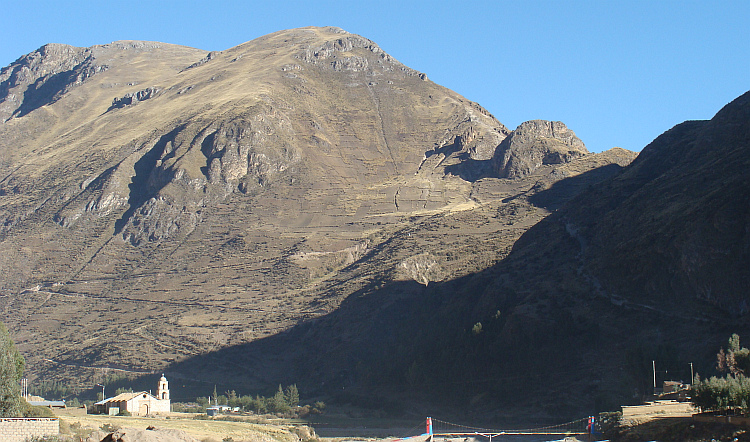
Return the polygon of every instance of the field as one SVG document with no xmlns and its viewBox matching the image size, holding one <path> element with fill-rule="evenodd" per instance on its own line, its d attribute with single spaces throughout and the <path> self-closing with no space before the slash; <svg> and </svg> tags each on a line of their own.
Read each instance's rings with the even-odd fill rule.
<svg viewBox="0 0 750 442">
<path fill-rule="evenodd" d="M 61 431 L 65 432 L 67 428 L 85 433 L 87 429 L 93 430 L 123 428 L 132 428 L 144 430 L 151 426 L 161 429 L 182 430 L 200 441 L 220 441 L 230 438 L 235 441 L 270 442 L 295 442 L 310 436 L 308 430 L 301 423 L 288 420 L 266 421 L 261 418 L 236 422 L 212 419 L 194 419 L 195 414 L 185 413 L 173 413 L 168 417 L 135 417 L 96 415 L 85 415 L 63 411 L 56 413 L 61 420 Z"/>
</svg>

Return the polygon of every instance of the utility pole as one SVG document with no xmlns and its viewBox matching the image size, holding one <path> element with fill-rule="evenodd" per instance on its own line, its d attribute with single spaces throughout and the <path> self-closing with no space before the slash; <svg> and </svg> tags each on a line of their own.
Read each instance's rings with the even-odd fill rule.
<svg viewBox="0 0 750 442">
<path fill-rule="evenodd" d="M 101 386 L 102 388 L 102 400 L 104 400 L 106 399 L 105 392 L 105 386 L 102 384 L 96 384 L 97 386 Z"/>
<path fill-rule="evenodd" d="M 653 382 L 654 394 L 656 394 L 656 387 L 657 389 L 656 379 L 655 360 L 652 360 L 653 378 Z"/>
</svg>

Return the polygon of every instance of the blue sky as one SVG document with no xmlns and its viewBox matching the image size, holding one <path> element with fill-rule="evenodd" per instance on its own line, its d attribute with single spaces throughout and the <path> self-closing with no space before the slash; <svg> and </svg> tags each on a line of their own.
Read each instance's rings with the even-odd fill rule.
<svg viewBox="0 0 750 442">
<path fill-rule="evenodd" d="M 481 104 L 511 129 L 529 119 L 561 120 L 577 133 L 591 151 L 601 151 L 616 146 L 638 151 L 661 133 L 683 120 L 711 118 L 721 107 L 750 88 L 750 1 L 560 1 L 377 1 L 178 1 L 109 1 L 27 0 L 2 4 L 0 35 L 0 66 L 6 66 L 19 57 L 49 42 L 88 46 L 126 39 L 159 41 L 219 51 L 278 30 L 307 26 L 338 26 L 371 39 L 404 64 L 427 74 L 430 79 Z"/>
</svg>

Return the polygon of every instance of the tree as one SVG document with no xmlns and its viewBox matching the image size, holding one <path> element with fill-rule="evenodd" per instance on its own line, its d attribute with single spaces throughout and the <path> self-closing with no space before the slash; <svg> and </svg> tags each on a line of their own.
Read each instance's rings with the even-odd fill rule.
<svg viewBox="0 0 750 442">
<path fill-rule="evenodd" d="M 286 403 L 291 407 L 297 407 L 299 404 L 299 392 L 296 383 L 286 387 L 285 395 Z"/>
<path fill-rule="evenodd" d="M 25 361 L 15 346 L 4 323 L 0 322 L 0 417 L 18 417 L 22 416 L 23 410 L 19 382 L 22 376 L 25 365 Z"/>
<path fill-rule="evenodd" d="M 239 404 L 239 399 L 237 395 L 235 390 L 230 390 L 232 391 L 227 391 L 226 390 L 225 395 L 227 398 L 227 405 L 232 406 L 238 406 Z"/>
<path fill-rule="evenodd" d="M 704 411 L 723 411 L 730 410 L 746 412 L 750 409 L 750 380 L 747 376 L 750 372 L 750 349 L 740 347 L 739 337 L 736 333 L 729 338 L 727 350 L 721 349 L 717 355 L 717 367 L 720 371 L 728 373 L 723 377 L 713 377 L 702 380 L 696 375 L 692 389 L 692 401 L 694 405 Z"/>
<path fill-rule="evenodd" d="M 722 347 L 717 355 L 717 367 L 719 371 L 729 373 L 733 376 L 737 376 L 741 374 L 750 374 L 750 349 L 741 347 L 740 344 L 740 339 L 737 334 L 733 334 L 728 341 L 728 349 L 725 351 Z"/>
<path fill-rule="evenodd" d="M 290 411 L 290 406 L 287 404 L 286 397 L 281 385 L 279 385 L 278 389 L 274 396 L 268 400 L 269 410 L 276 413 L 284 413 Z"/>
</svg>

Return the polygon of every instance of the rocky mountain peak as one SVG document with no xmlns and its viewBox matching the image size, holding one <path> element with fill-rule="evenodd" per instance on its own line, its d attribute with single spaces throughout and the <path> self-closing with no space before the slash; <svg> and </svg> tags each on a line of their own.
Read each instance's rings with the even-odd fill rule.
<svg viewBox="0 0 750 442">
<path fill-rule="evenodd" d="M 589 153 L 584 144 L 564 123 L 558 121 L 533 120 L 522 123 L 500 145 L 495 155 L 496 169 L 500 177 L 513 178 L 526 176 L 543 165 L 565 163 Z"/>
<path fill-rule="evenodd" d="M 87 48 L 80 48 L 62 44 L 46 44 L 40 48 L 20 58 L 0 71 L 0 120 L 5 121 L 15 115 L 23 115 L 36 106 L 51 102 L 58 98 L 71 83 L 82 80 L 96 72 L 96 68 L 91 64 L 91 51 Z"/>
</svg>

